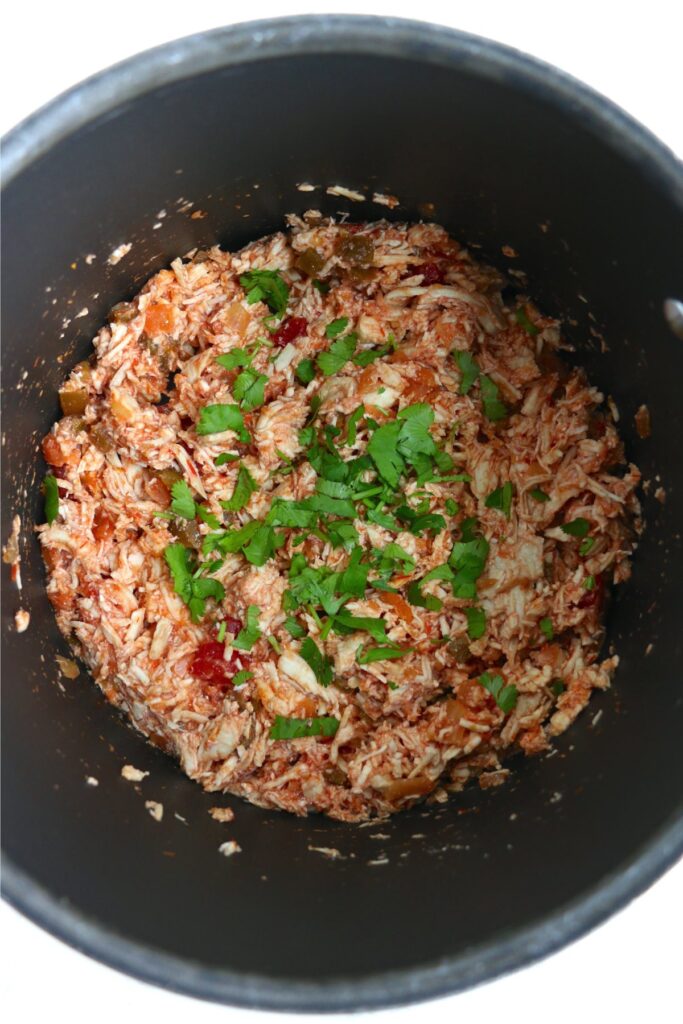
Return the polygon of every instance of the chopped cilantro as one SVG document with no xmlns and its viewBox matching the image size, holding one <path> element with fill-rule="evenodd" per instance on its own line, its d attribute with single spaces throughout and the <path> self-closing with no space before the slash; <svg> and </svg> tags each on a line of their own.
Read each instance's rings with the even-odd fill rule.
<svg viewBox="0 0 683 1024">
<path fill-rule="evenodd" d="M 292 638 L 299 639 L 305 636 L 306 634 L 305 628 L 292 616 L 287 616 L 283 625 Z"/>
<path fill-rule="evenodd" d="M 289 295 L 289 288 L 278 270 L 251 270 L 239 276 L 240 285 L 246 290 L 247 303 L 251 305 L 258 301 L 262 301 L 266 303 L 273 314 L 280 318 L 285 314 Z"/>
<path fill-rule="evenodd" d="M 222 643 L 224 642 L 227 630 L 227 624 L 225 621 L 221 621 L 217 633 L 217 642 Z"/>
<path fill-rule="evenodd" d="M 369 633 L 372 638 L 378 642 L 387 642 L 388 638 L 386 634 L 386 629 L 384 621 L 380 617 L 364 616 L 355 616 L 345 611 L 335 615 L 334 627 L 336 632 L 343 632 L 364 631 Z"/>
<path fill-rule="evenodd" d="M 357 353 L 353 358 L 354 365 L 364 368 L 370 365 L 378 359 L 383 357 L 391 351 L 392 345 L 388 344 L 379 348 L 372 348 L 363 350 Z"/>
<path fill-rule="evenodd" d="M 498 386 L 487 376 L 482 373 L 479 378 L 482 400 L 483 410 L 486 417 L 490 420 L 495 422 L 505 418 L 508 414 L 507 408 L 500 398 Z"/>
<path fill-rule="evenodd" d="M 483 537 L 475 535 L 476 521 L 473 517 L 462 522 L 461 529 L 461 540 L 455 542 L 449 559 L 449 564 L 455 571 L 453 582 L 453 592 L 456 597 L 468 599 L 474 598 L 476 594 L 476 582 L 483 572 L 489 552 L 489 545 L 487 540 Z"/>
<path fill-rule="evenodd" d="M 486 616 L 483 609 L 476 607 L 470 607 L 465 609 L 465 613 L 467 618 L 467 630 L 469 638 L 473 641 L 478 639 L 486 632 Z"/>
<path fill-rule="evenodd" d="M 202 408 L 196 430 L 198 435 L 205 435 L 221 433 L 227 430 L 233 430 L 242 441 L 250 441 L 250 436 L 244 425 L 242 413 L 236 405 L 222 404 L 212 404 Z"/>
<path fill-rule="evenodd" d="M 210 528 L 215 530 L 220 529 L 221 524 L 217 516 L 208 509 L 207 505 L 196 505 L 196 511 L 201 521 L 207 524 Z"/>
<path fill-rule="evenodd" d="M 549 685 L 550 690 L 557 698 L 566 690 L 566 686 L 562 679 L 556 678 L 551 681 Z"/>
<path fill-rule="evenodd" d="M 184 480 L 178 480 L 173 483 L 171 492 L 172 496 L 171 510 L 176 516 L 190 520 L 194 519 L 196 515 L 196 508 L 191 489 Z"/>
<path fill-rule="evenodd" d="M 268 643 L 278 655 L 282 654 L 282 648 L 279 642 L 275 636 L 271 635 L 266 638 Z"/>
<path fill-rule="evenodd" d="M 303 503 L 280 498 L 275 498 L 266 517 L 266 524 L 271 525 L 277 525 L 289 527 L 298 527 L 309 528 L 316 525 L 318 517 L 316 512 L 304 506 Z"/>
<path fill-rule="evenodd" d="M 518 696 L 518 691 L 514 685 L 503 686 L 503 680 L 501 676 L 485 672 L 479 678 L 479 682 L 494 698 L 499 708 L 506 714 L 510 713 L 516 705 Z"/>
<path fill-rule="evenodd" d="M 269 525 L 258 523 L 257 527 L 248 543 L 243 548 L 243 554 L 251 564 L 257 566 L 262 566 L 272 557 L 278 545 L 274 529 Z"/>
<path fill-rule="evenodd" d="M 59 494 L 57 480 L 53 474 L 47 474 L 44 479 L 44 505 L 45 517 L 48 524 L 52 524 L 57 517 L 59 510 Z"/>
<path fill-rule="evenodd" d="M 236 512 L 244 509 L 249 502 L 251 495 L 259 488 L 246 466 L 242 465 L 239 470 L 237 480 L 231 498 L 220 502 L 222 508 L 229 512 Z"/>
<path fill-rule="evenodd" d="M 295 375 L 302 385 L 306 386 L 315 378 L 315 367 L 312 359 L 303 359 L 297 366 L 295 370 Z"/>
<path fill-rule="evenodd" d="M 249 366 L 253 358 L 253 354 L 250 355 L 244 348 L 233 348 L 227 353 L 216 357 L 216 362 L 224 368 L 230 370 L 240 367 L 245 367 Z"/>
<path fill-rule="evenodd" d="M 584 538 L 588 533 L 590 528 L 590 524 L 584 517 L 577 517 L 577 518 L 562 525 L 561 528 L 563 532 L 571 536 L 579 538 Z"/>
<path fill-rule="evenodd" d="M 595 577 L 592 575 L 588 575 L 583 581 L 582 585 L 584 589 L 591 591 L 595 588 Z"/>
<path fill-rule="evenodd" d="M 333 737 L 339 726 L 339 720 L 333 716 L 324 716 L 307 719 L 287 718 L 277 714 L 275 720 L 269 731 L 270 739 L 281 740 L 288 740 L 318 736 Z"/>
<path fill-rule="evenodd" d="M 347 421 L 347 432 L 344 444 L 348 446 L 353 446 L 356 440 L 357 426 L 358 422 L 365 413 L 365 409 L 363 405 L 359 405 L 350 415 Z"/>
<path fill-rule="evenodd" d="M 265 384 L 269 381 L 267 376 L 248 368 L 239 374 L 233 383 L 233 394 L 235 399 L 245 411 L 251 411 L 262 405 L 264 401 L 264 394 Z"/>
<path fill-rule="evenodd" d="M 550 496 L 540 488 L 533 488 L 529 493 L 534 500 L 538 502 L 546 502 L 550 500 Z"/>
<path fill-rule="evenodd" d="M 360 645 L 356 652 L 356 662 L 360 665 L 369 664 L 375 662 L 400 658 L 412 652 L 412 648 L 401 648 L 394 646 L 381 646 L 364 649 L 364 645 Z"/>
<path fill-rule="evenodd" d="M 217 579 L 195 578 L 193 574 L 196 567 L 189 549 L 178 542 L 165 547 L 164 556 L 174 581 L 174 590 L 189 607 L 192 620 L 196 624 L 204 613 L 206 599 L 212 597 L 218 602 L 223 600 L 225 593 L 223 586 Z"/>
<path fill-rule="evenodd" d="M 214 458 L 214 464 L 218 467 L 224 464 L 236 461 L 238 461 L 240 457 L 238 454 L 229 452 L 223 452 Z"/>
<path fill-rule="evenodd" d="M 455 500 L 451 498 L 447 498 L 445 502 L 445 510 L 449 516 L 453 516 L 457 514 L 459 510 L 459 504 Z"/>
<path fill-rule="evenodd" d="M 396 509 L 396 516 L 401 522 L 405 523 L 409 531 L 419 537 L 424 531 L 432 531 L 437 532 L 446 528 L 446 521 L 442 515 L 438 513 L 420 513 L 406 505 L 402 505 Z"/>
<path fill-rule="evenodd" d="M 513 485 L 508 481 L 500 487 L 491 492 L 485 500 L 485 506 L 489 508 L 499 510 L 509 519 L 513 492 Z"/>
<path fill-rule="evenodd" d="M 255 605 L 249 605 L 247 609 L 247 615 L 246 624 L 238 633 L 233 642 L 232 646 L 241 650 L 245 650 L 249 651 L 257 641 L 261 638 L 262 634 L 259 624 L 259 607 Z"/>
<path fill-rule="evenodd" d="M 370 565 L 360 563 L 363 555 L 363 549 L 359 546 L 353 550 L 346 569 L 342 572 L 339 584 L 339 589 L 342 593 L 357 597 L 362 597 L 365 592 Z"/>
<path fill-rule="evenodd" d="M 324 295 L 328 293 L 330 289 L 330 284 L 326 282 L 319 279 L 313 279 L 313 287 L 322 294 Z"/>
<path fill-rule="evenodd" d="M 579 553 L 582 557 L 588 555 L 594 546 L 596 542 L 595 538 L 591 537 L 587 537 L 583 539 L 579 547 Z"/>
<path fill-rule="evenodd" d="M 334 674 L 332 661 L 322 653 L 311 637 L 306 637 L 303 641 L 300 648 L 300 655 L 306 662 L 313 671 L 318 682 L 323 686 L 328 686 L 332 681 Z"/>
<path fill-rule="evenodd" d="M 236 672 L 233 678 L 233 687 L 239 688 L 245 684 L 249 679 L 253 678 L 253 672 L 243 669 Z"/>
<path fill-rule="evenodd" d="M 328 350 L 319 354 L 316 360 L 317 365 L 325 376 L 330 376 L 340 371 L 355 351 L 357 339 L 355 334 L 351 333 L 343 337 L 339 338 L 333 342 Z"/>
<path fill-rule="evenodd" d="M 348 317 L 344 316 L 334 320 L 325 328 L 325 334 L 328 339 L 334 339 L 344 331 L 348 325 Z"/>
<path fill-rule="evenodd" d="M 461 351 L 455 350 L 452 354 L 461 374 L 460 389 L 460 394 L 467 395 L 479 376 L 479 366 L 468 351 Z"/>
<path fill-rule="evenodd" d="M 532 336 L 537 335 L 540 331 L 539 327 L 534 324 L 529 318 L 525 306 L 520 306 L 515 311 L 515 318 L 518 324 L 523 327 L 526 332 Z"/>
<path fill-rule="evenodd" d="M 554 639 L 554 630 L 552 620 L 548 617 L 544 617 L 539 622 L 539 628 L 549 642 Z"/>
<path fill-rule="evenodd" d="M 367 450 L 374 463 L 382 479 L 394 490 L 398 488 L 401 475 L 405 467 L 404 459 L 398 450 L 398 440 L 403 424 L 397 420 L 379 427 L 374 432 L 368 443 Z"/>
</svg>

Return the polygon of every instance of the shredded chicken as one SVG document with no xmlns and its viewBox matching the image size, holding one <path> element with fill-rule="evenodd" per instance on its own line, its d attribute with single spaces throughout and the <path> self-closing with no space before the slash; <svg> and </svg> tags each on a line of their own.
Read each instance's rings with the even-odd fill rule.
<svg viewBox="0 0 683 1024">
<path fill-rule="evenodd" d="M 150 741 L 178 759 L 186 773 L 209 791 L 234 793 L 260 806 L 304 814 L 315 810 L 347 822 L 385 816 L 426 797 L 440 802 L 476 777 L 484 788 L 505 782 L 507 755 L 543 752 L 609 681 L 619 659 L 600 657 L 604 600 L 609 583 L 624 581 L 640 524 L 636 466 L 624 466 L 622 446 L 604 396 L 560 360 L 561 328 L 523 296 L 506 306 L 499 273 L 478 263 L 436 224 L 339 224 L 310 210 L 303 219 L 289 217 L 288 231 L 262 239 L 233 254 L 214 248 L 175 262 L 154 276 L 132 302 L 117 306 L 94 340 L 95 358 L 75 368 L 59 394 L 65 414 L 42 443 L 59 499 L 39 529 L 57 623 L 106 695 Z M 161 821 L 162 805 L 147 800 L 148 812 Z M 212 808 L 213 816 L 229 821 L 232 812 Z"/>
</svg>

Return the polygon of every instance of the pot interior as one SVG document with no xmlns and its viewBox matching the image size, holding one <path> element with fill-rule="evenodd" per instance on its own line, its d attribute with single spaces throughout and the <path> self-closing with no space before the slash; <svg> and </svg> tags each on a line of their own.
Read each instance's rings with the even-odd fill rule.
<svg viewBox="0 0 683 1024">
<path fill-rule="evenodd" d="M 569 907 L 626 866 L 680 810 L 683 789 L 680 608 L 683 603 L 680 560 L 683 344 L 667 329 L 660 308 L 681 284 L 681 209 L 637 147 L 628 149 L 581 108 L 514 73 L 493 73 L 485 55 L 444 65 L 420 56 L 326 53 L 257 60 L 183 78 L 113 108 L 44 153 L 6 187 L 4 203 L 4 540 L 14 514 L 22 516 L 22 604 L 32 615 L 27 633 L 13 631 L 18 595 L 4 575 L 4 839 L 9 859 L 67 908 L 121 936 L 206 969 L 226 969 L 281 983 L 353 979 L 436 964 L 497 943 Z M 512 781 L 495 791 L 468 790 L 442 806 L 419 807 L 373 827 L 348 826 L 313 817 L 304 821 L 207 794 L 128 727 L 82 671 L 75 681 L 60 678 L 54 654 L 69 655 L 44 593 L 43 567 L 31 528 L 42 514 L 40 440 L 58 414 L 57 389 L 69 366 L 88 355 L 92 337 L 114 303 L 131 298 L 150 275 L 187 250 L 219 243 L 231 249 L 283 227 L 284 214 L 310 208 L 352 219 L 435 219 L 502 271 L 526 271 L 529 291 L 544 311 L 561 317 L 588 374 L 617 404 L 627 455 L 652 483 L 643 500 L 647 529 L 634 558 L 632 580 L 617 589 L 609 613 L 607 644 L 622 658 L 612 691 L 598 695 L 550 757 L 514 761 Z M 324 187 L 335 185 L 398 196 L 396 209 L 329 196 Z M 652 437 L 639 439 L 633 417 L 642 402 L 652 411 Z M 219 801 L 235 807 L 234 824 L 218 824 L 206 812 Z M 138 787 L 120 779 L 121 766 L 128 763 L 151 773 Z M 235 838 L 244 852 L 227 860 L 217 851 L 224 839 Z M 538 933 L 533 956 L 553 947 L 553 930 Z M 409 997 L 409 986 L 398 980 L 381 1001 Z M 164 803 L 160 824 L 145 811 L 146 798 Z M 122 242 L 132 245 L 116 265 L 106 258 Z M 248 1000 L 268 1002 L 256 980 Z M 668 494 L 664 505 L 653 497 L 660 482 Z M 363 1001 L 351 985 L 346 1005 Z M 301 181 L 318 186 L 313 193 L 296 190 Z M 339 850 L 332 861 L 313 847 Z"/>
</svg>

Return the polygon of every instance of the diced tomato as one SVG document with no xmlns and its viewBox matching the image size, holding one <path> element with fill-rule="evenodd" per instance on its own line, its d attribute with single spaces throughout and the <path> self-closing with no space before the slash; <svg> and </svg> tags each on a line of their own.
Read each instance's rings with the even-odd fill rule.
<svg viewBox="0 0 683 1024">
<path fill-rule="evenodd" d="M 162 333 L 172 332 L 175 320 L 173 307 L 165 302 L 160 302 L 151 305 L 147 308 L 145 320 L 145 330 L 148 335 L 152 336 Z"/>
<path fill-rule="evenodd" d="M 308 321 L 302 317 L 291 317 L 284 321 L 272 337 L 273 343 L 278 346 L 284 346 L 306 333 L 308 326 Z"/>
<path fill-rule="evenodd" d="M 234 635 L 238 634 L 242 628 L 242 624 L 240 620 L 236 618 L 232 617 L 227 617 L 223 620 L 226 624 L 226 631 Z"/>
<path fill-rule="evenodd" d="M 419 273 L 423 275 L 422 285 L 427 286 L 439 283 L 443 283 L 445 278 L 444 270 L 436 263 L 430 262 L 411 268 L 411 276 Z"/>
<path fill-rule="evenodd" d="M 189 665 L 190 671 L 196 678 L 202 681 L 224 689 L 232 685 L 233 676 L 237 670 L 233 663 L 234 653 L 227 661 L 224 656 L 224 645 L 216 641 L 209 641 L 200 645 L 194 653 Z"/>
</svg>

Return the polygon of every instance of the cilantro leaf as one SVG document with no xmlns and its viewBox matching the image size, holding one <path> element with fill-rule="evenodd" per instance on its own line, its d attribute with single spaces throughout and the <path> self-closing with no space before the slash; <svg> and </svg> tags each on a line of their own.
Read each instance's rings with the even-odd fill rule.
<svg viewBox="0 0 683 1024">
<path fill-rule="evenodd" d="M 187 605 L 192 595 L 192 574 L 189 551 L 182 543 L 174 543 L 167 546 L 164 551 L 164 556 L 172 576 L 174 584 L 174 590 Z"/>
<path fill-rule="evenodd" d="M 394 646 L 381 646 L 364 649 L 364 645 L 360 645 L 356 653 L 356 662 L 360 665 L 369 664 L 378 661 L 396 659 L 411 653 L 412 648 L 401 648 Z"/>
<path fill-rule="evenodd" d="M 306 635 L 306 630 L 294 617 L 288 616 L 285 620 L 284 627 L 294 639 L 300 639 Z"/>
<path fill-rule="evenodd" d="M 582 557 L 588 555 L 596 543 L 596 539 L 593 537 L 587 537 L 583 539 L 579 547 L 579 553 Z"/>
<path fill-rule="evenodd" d="M 249 502 L 251 495 L 259 488 L 246 466 L 242 465 L 239 470 L 237 480 L 231 498 L 220 502 L 222 508 L 229 512 L 236 512 L 244 509 Z"/>
<path fill-rule="evenodd" d="M 253 672 L 243 669 L 236 672 L 232 680 L 234 688 L 238 688 L 244 685 L 249 679 L 253 678 Z"/>
<path fill-rule="evenodd" d="M 480 371 L 478 365 L 469 352 L 456 350 L 452 354 L 461 374 L 460 389 L 460 394 L 467 395 L 479 376 Z"/>
<path fill-rule="evenodd" d="M 367 446 L 367 451 L 374 463 L 381 478 L 395 491 L 398 487 L 401 475 L 405 468 L 405 464 L 402 456 L 398 450 L 398 440 L 403 424 L 397 420 L 382 426 L 375 430 Z"/>
<path fill-rule="evenodd" d="M 339 516 L 340 517 L 353 519 L 356 513 L 354 504 L 349 500 L 335 498 L 330 496 L 318 493 L 306 498 L 303 503 L 308 508 L 321 513 Z"/>
<path fill-rule="evenodd" d="M 486 616 L 483 609 L 476 607 L 465 608 L 468 625 L 467 626 L 468 637 L 473 641 L 481 637 L 486 632 Z"/>
<path fill-rule="evenodd" d="M 372 348 L 363 350 L 357 353 L 353 358 L 354 365 L 364 368 L 372 364 L 373 362 L 389 353 L 393 347 L 389 344 L 378 348 Z"/>
<path fill-rule="evenodd" d="M 298 502 L 280 498 L 275 498 L 266 517 L 266 524 L 271 525 L 277 525 L 289 527 L 298 527 L 309 528 L 316 525 L 318 518 L 317 513 Z"/>
<path fill-rule="evenodd" d="M 240 631 L 234 639 L 232 646 L 242 650 L 250 650 L 257 641 L 263 635 L 259 625 L 259 616 L 260 608 L 255 605 L 249 605 L 247 609 L 246 625 Z"/>
<path fill-rule="evenodd" d="M 479 379 L 481 391 L 483 410 L 486 417 L 490 420 L 495 422 L 505 418 L 508 414 L 508 409 L 499 397 L 499 388 L 489 377 L 481 373 Z"/>
<path fill-rule="evenodd" d="M 339 614 L 335 615 L 334 622 L 335 632 L 352 632 L 357 630 L 368 632 L 373 639 L 379 642 L 388 642 L 385 624 L 382 618 L 369 616 L 355 616 L 350 613 L 342 610 Z"/>
<path fill-rule="evenodd" d="M 253 354 L 249 354 L 244 348 L 232 348 L 229 352 L 216 357 L 216 362 L 224 368 L 230 370 L 240 367 L 245 367 L 249 366 L 253 358 Z"/>
<path fill-rule="evenodd" d="M 344 316 L 334 320 L 325 328 L 325 334 L 328 339 L 334 339 L 345 330 L 348 325 L 348 317 Z"/>
<path fill-rule="evenodd" d="M 529 493 L 530 495 L 535 501 L 544 503 L 550 500 L 550 496 L 540 488 L 533 488 Z"/>
<path fill-rule="evenodd" d="M 266 303 L 273 314 L 281 318 L 286 311 L 289 295 L 289 288 L 278 270 L 250 270 L 239 276 L 239 282 L 246 292 L 247 303 L 251 305 L 258 301 L 262 301 Z"/>
<path fill-rule="evenodd" d="M 311 637 L 306 637 L 303 641 L 300 648 L 300 655 L 306 662 L 313 671 L 318 682 L 323 686 L 328 686 L 332 681 L 334 673 L 332 661 L 322 653 Z"/>
<path fill-rule="evenodd" d="M 507 714 L 511 712 L 517 704 L 518 692 L 514 685 L 503 686 L 503 677 L 486 672 L 479 677 L 479 682 L 494 698 L 499 708 Z"/>
<path fill-rule="evenodd" d="M 539 628 L 549 642 L 553 640 L 554 636 L 554 632 L 552 620 L 548 617 L 544 617 L 539 622 Z"/>
<path fill-rule="evenodd" d="M 526 332 L 532 336 L 538 335 L 541 329 L 531 321 L 524 306 L 521 306 L 515 310 L 515 318 L 518 324 L 523 327 Z"/>
<path fill-rule="evenodd" d="M 295 374 L 298 380 L 305 386 L 309 384 L 315 377 L 315 367 L 312 359 L 303 359 L 297 366 L 295 370 Z"/>
<path fill-rule="evenodd" d="M 245 557 L 250 563 L 256 566 L 263 566 L 274 554 L 277 546 L 277 539 L 272 526 L 257 522 L 257 527 L 248 543 L 242 549 Z"/>
<path fill-rule="evenodd" d="M 238 454 L 229 452 L 223 452 L 214 458 L 214 462 L 215 466 L 219 467 L 224 464 L 236 461 L 238 461 L 240 456 Z"/>
<path fill-rule="evenodd" d="M 338 588 L 341 593 L 357 597 L 362 597 L 365 592 L 370 566 L 361 564 L 361 560 L 363 556 L 363 550 L 359 545 L 352 553 L 347 566 L 341 575 Z"/>
<path fill-rule="evenodd" d="M 351 413 L 347 421 L 347 431 L 344 444 L 348 446 L 353 446 L 356 440 L 357 424 L 365 413 L 365 407 L 361 404 Z"/>
<path fill-rule="evenodd" d="M 435 612 L 440 611 L 443 606 L 442 600 L 434 595 L 423 594 L 421 587 L 424 580 L 414 580 L 409 584 L 406 594 L 409 603 L 414 606 L 418 607 L 422 607 L 429 611 Z"/>
<path fill-rule="evenodd" d="M 424 531 L 433 531 L 437 532 L 446 528 L 446 522 L 443 516 L 438 513 L 424 513 L 420 514 L 405 504 L 396 508 L 396 516 L 399 520 L 407 525 L 409 531 L 416 536 L 420 536 Z"/>
<path fill-rule="evenodd" d="M 340 371 L 341 369 L 351 357 L 355 351 L 357 339 L 356 334 L 350 333 L 344 337 L 340 338 L 333 342 L 328 350 L 319 354 L 316 360 L 317 365 L 325 376 L 330 376 Z"/>
<path fill-rule="evenodd" d="M 485 507 L 500 510 L 509 520 L 513 493 L 513 486 L 508 480 L 505 484 L 491 492 L 485 500 Z"/>
<path fill-rule="evenodd" d="M 316 717 L 309 719 L 287 718 L 277 714 L 275 720 L 269 732 L 270 739 L 281 740 L 288 740 L 318 736 L 333 737 L 339 726 L 339 720 L 333 716 Z"/>
<path fill-rule="evenodd" d="M 197 505 L 196 510 L 197 514 L 202 522 L 206 523 L 210 528 L 215 530 L 220 529 L 221 524 L 217 516 L 209 510 L 208 506 L 202 505 Z"/>
<path fill-rule="evenodd" d="M 445 501 L 445 509 L 448 515 L 452 516 L 456 515 L 459 510 L 459 505 L 455 500 L 451 498 L 447 498 Z"/>
<path fill-rule="evenodd" d="M 248 368 L 239 374 L 233 383 L 233 396 L 245 411 L 251 411 L 263 404 L 265 384 L 269 381 L 267 376 Z"/>
<path fill-rule="evenodd" d="M 250 441 L 250 436 L 244 425 L 242 413 L 236 405 L 222 404 L 212 404 L 202 408 L 196 430 L 199 436 L 220 433 L 229 430 L 234 431 L 242 441 Z"/>
<path fill-rule="evenodd" d="M 582 538 L 586 537 L 590 529 L 590 524 L 584 517 L 577 517 L 577 518 L 562 525 L 561 528 L 565 533 L 573 537 Z"/>
<path fill-rule="evenodd" d="M 566 689 L 566 685 L 561 679 L 557 678 L 550 682 L 549 687 L 554 696 L 559 697 Z"/>
<path fill-rule="evenodd" d="M 474 535 L 476 520 L 472 519 L 463 521 L 462 528 L 462 540 L 455 542 L 449 558 L 449 564 L 455 571 L 455 576 L 453 580 L 453 592 L 456 597 L 468 599 L 474 598 L 476 594 L 476 582 L 483 572 L 489 552 L 489 542 L 483 537 Z"/>
<path fill-rule="evenodd" d="M 181 479 L 174 482 L 171 489 L 172 497 L 171 509 L 174 515 L 189 520 L 195 519 L 196 513 L 196 508 L 191 489 L 185 481 Z"/>
<path fill-rule="evenodd" d="M 55 476 L 50 473 L 45 476 L 44 481 L 44 505 L 45 517 L 48 524 L 52 524 L 57 517 L 59 510 L 59 494 L 57 480 Z"/>
</svg>

